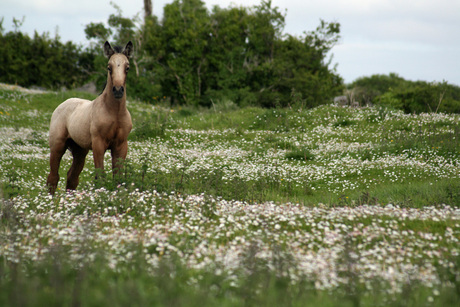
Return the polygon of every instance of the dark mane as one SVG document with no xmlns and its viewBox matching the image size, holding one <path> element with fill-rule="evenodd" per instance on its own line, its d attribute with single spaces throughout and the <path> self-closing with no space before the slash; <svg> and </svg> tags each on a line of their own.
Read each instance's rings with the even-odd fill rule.
<svg viewBox="0 0 460 307">
<path fill-rule="evenodd" d="M 98 94 L 101 95 L 104 91 L 105 89 L 107 84 L 107 80 L 106 80 L 102 89 L 102 91 Z"/>
<path fill-rule="evenodd" d="M 116 54 L 117 53 L 122 53 L 124 49 L 124 47 L 122 46 L 117 45 L 112 47 Z"/>
</svg>

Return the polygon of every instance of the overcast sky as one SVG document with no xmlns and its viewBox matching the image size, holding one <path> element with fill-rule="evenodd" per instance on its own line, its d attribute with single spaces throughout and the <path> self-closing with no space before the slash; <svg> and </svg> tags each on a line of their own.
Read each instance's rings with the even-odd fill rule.
<svg viewBox="0 0 460 307">
<path fill-rule="evenodd" d="M 452 84 L 460 85 L 460 0 L 272 0 L 272 6 L 278 6 L 286 15 L 285 33 L 300 35 L 305 31 L 314 30 L 319 24 L 319 20 L 340 22 L 341 26 L 341 42 L 332 49 L 333 63 L 338 63 L 337 72 L 349 83 L 359 77 L 394 72 L 409 80 L 441 81 L 445 80 Z M 32 36 L 35 29 L 38 33 L 49 32 L 53 38 L 57 31 L 63 42 L 70 41 L 86 44 L 84 31 L 85 25 L 91 22 L 106 22 L 109 15 L 116 12 L 110 4 L 110 0 L 0 0 L 0 18 L 4 16 L 3 27 L 7 32 L 13 29 L 13 17 L 20 19 L 25 15 L 25 21 L 20 29 Z M 139 13 L 142 17 L 143 0 L 114 0 L 126 17 L 132 17 Z M 225 9 L 231 5 L 253 6 L 260 3 L 260 0 L 204 0 L 209 10 L 216 4 Z M 152 0 L 154 13 L 157 17 L 162 15 L 164 5 L 173 0 Z"/>
</svg>

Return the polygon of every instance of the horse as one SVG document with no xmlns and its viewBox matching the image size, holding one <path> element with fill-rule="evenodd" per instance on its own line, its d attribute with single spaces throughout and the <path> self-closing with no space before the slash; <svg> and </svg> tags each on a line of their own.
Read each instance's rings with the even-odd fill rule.
<svg viewBox="0 0 460 307">
<path fill-rule="evenodd" d="M 132 128 L 131 116 L 126 106 L 126 79 L 129 68 L 129 60 L 133 52 L 133 45 L 130 40 L 125 47 L 116 46 L 112 47 L 106 40 L 103 48 L 104 54 L 108 59 L 106 86 L 101 94 L 93 101 L 76 98 L 67 99 L 56 108 L 51 116 L 49 135 L 50 159 L 50 172 L 47 178 L 47 186 L 51 195 L 55 193 L 59 179 L 59 167 L 63 154 L 69 149 L 73 157 L 73 162 L 67 174 L 66 190 L 75 190 L 79 182 L 79 176 L 84 166 L 86 155 L 92 150 L 96 170 L 104 171 L 104 154 L 110 148 L 112 160 L 112 169 L 114 175 L 118 172 L 127 155 L 128 147 L 127 138 Z"/>
</svg>

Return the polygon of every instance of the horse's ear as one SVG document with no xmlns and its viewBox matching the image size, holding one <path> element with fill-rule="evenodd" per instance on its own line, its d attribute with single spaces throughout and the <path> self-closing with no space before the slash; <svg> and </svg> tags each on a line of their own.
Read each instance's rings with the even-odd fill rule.
<svg viewBox="0 0 460 307">
<path fill-rule="evenodd" d="M 112 47 L 108 41 L 106 41 L 104 45 L 104 54 L 107 58 L 111 59 L 110 58 L 114 53 L 115 55 L 115 52 Z"/>
<path fill-rule="evenodd" d="M 122 53 L 129 59 L 132 56 L 133 52 L 133 44 L 130 40 L 125 47 Z"/>
</svg>

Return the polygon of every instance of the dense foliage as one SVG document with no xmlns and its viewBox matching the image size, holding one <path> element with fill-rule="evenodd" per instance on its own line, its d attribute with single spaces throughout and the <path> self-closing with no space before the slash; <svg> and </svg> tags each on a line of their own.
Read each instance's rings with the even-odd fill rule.
<svg viewBox="0 0 460 307">
<path fill-rule="evenodd" d="M 124 45 L 128 39 L 135 43 L 136 55 L 133 59 L 136 75 L 128 79 L 130 95 L 145 101 L 151 101 L 166 96 L 174 104 L 204 105 L 209 106 L 223 100 L 229 100 L 239 105 L 286 106 L 291 105 L 293 96 L 304 105 L 310 107 L 325 103 L 343 90 L 343 81 L 327 60 L 329 52 L 339 38 L 340 24 L 321 21 L 317 29 L 300 37 L 282 34 L 284 26 L 284 16 L 277 7 L 272 7 L 271 1 L 262 1 L 259 6 L 222 8 L 215 6 L 210 13 L 201 0 L 176 0 L 165 6 L 162 21 L 155 16 L 147 16 L 144 20 L 124 17 L 119 7 L 113 4 L 117 12 L 109 16 L 107 23 L 89 23 L 84 31 L 91 42 L 90 47 L 84 49 L 71 43 L 61 44 L 58 38 L 50 39 L 45 35 L 30 38 L 17 31 L 0 35 L 1 81 L 25 86 L 36 85 L 53 88 L 62 86 L 71 87 L 91 79 L 101 86 L 105 80 L 105 60 L 102 55 L 102 44 L 106 40 Z"/>
<path fill-rule="evenodd" d="M 144 23 L 134 22 L 122 16 L 122 12 L 117 7 L 117 13 L 109 17 L 108 28 L 101 23 L 88 25 L 86 31 L 88 39 L 95 39 L 99 45 L 113 33 L 116 41 L 121 44 L 128 39 L 133 39 L 137 44 L 136 73 L 136 82 L 129 83 L 136 96 L 147 102 L 162 96 L 170 98 L 172 103 L 210 106 L 219 101 L 228 100 L 240 105 L 252 105 L 256 104 L 267 107 L 278 105 L 287 106 L 291 103 L 293 94 L 307 106 L 312 107 L 326 102 L 343 90 L 342 80 L 326 60 L 328 53 L 339 38 L 340 27 L 339 23 L 328 23 L 321 21 L 320 25 L 315 31 L 307 33 L 302 38 L 282 34 L 284 23 L 284 15 L 271 6 L 271 1 L 262 1 L 260 5 L 251 8 L 243 7 L 231 7 L 225 9 L 215 6 L 210 13 L 201 0 L 177 0 L 165 6 L 162 21 L 154 16 L 147 17 Z"/>
<path fill-rule="evenodd" d="M 94 71 L 94 54 L 78 46 L 71 42 L 63 43 L 60 41 L 59 37 L 51 38 L 46 33 L 41 35 L 36 32 L 33 38 L 20 32 L 12 32 L 4 33 L 0 30 L 0 81 L 5 83 L 18 84 L 29 87 L 35 86 L 53 89 L 65 87 L 66 88 L 73 88 L 81 84 L 87 80 L 91 72 Z"/>
<path fill-rule="evenodd" d="M 406 80 L 393 72 L 388 75 L 375 75 L 368 77 L 363 77 L 356 80 L 350 85 L 348 93 L 351 99 L 359 101 L 363 105 L 367 104 L 371 102 L 377 104 L 391 107 L 402 110 L 407 113 L 437 112 L 454 113 L 460 113 L 460 87 L 443 82 L 439 83 L 438 82 L 412 81 Z"/>
</svg>

